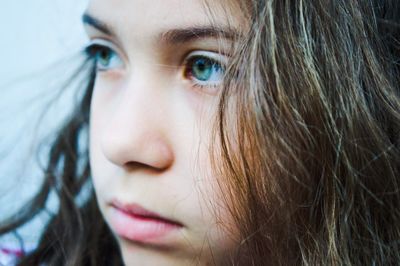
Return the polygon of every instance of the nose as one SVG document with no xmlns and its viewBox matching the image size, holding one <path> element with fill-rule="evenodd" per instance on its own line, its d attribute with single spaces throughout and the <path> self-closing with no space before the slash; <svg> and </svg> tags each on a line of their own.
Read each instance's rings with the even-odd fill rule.
<svg viewBox="0 0 400 266">
<path fill-rule="evenodd" d="M 164 170 L 168 168 L 172 165 L 174 158 L 173 149 L 168 138 L 168 111 L 166 107 L 166 95 L 162 93 L 159 86 L 150 78 L 146 78 L 146 74 L 138 73 L 129 79 L 122 87 L 118 88 L 119 92 L 115 97 L 111 99 L 112 103 L 109 108 L 109 121 L 102 137 L 101 146 L 103 153 L 108 160 L 114 164 L 129 169 L 140 167 L 150 168 L 154 170 Z"/>
</svg>

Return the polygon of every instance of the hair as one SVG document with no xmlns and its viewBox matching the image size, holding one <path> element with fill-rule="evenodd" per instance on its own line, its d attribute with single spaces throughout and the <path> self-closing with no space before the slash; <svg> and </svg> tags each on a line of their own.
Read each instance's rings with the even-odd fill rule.
<svg viewBox="0 0 400 266">
<path fill-rule="evenodd" d="M 328 0 L 311 1 L 269 0 L 238 1 L 249 24 L 248 30 L 237 41 L 237 48 L 227 72 L 213 132 L 215 136 L 210 155 L 228 206 L 240 233 L 240 246 L 233 264 L 254 265 L 392 265 L 400 262 L 400 67 L 400 2 L 395 0 L 366 1 Z M 29 221 L 44 209 L 50 192 L 55 191 L 59 201 L 59 207 L 44 230 L 36 249 L 21 258 L 18 265 L 123 265 L 117 245 L 99 211 L 92 187 L 87 199 L 80 205 L 78 198 L 84 187 L 91 182 L 87 150 L 83 150 L 77 143 L 80 138 L 87 138 L 90 102 L 95 76 L 93 71 L 81 102 L 60 131 L 52 146 L 42 189 L 19 213 L 0 225 L 0 235 L 14 231 Z"/>
<path fill-rule="evenodd" d="M 228 192 L 226 200 L 241 232 L 242 254 L 249 265 L 392 265 L 400 262 L 400 98 L 399 82 L 400 38 L 400 1 L 288 1 L 275 1 L 247 1 L 251 25 L 229 71 L 225 89 L 220 104 L 218 122 L 214 131 L 219 137 L 215 150 L 220 146 L 219 152 L 214 154 L 215 170 L 220 166 L 221 186 Z"/>
</svg>

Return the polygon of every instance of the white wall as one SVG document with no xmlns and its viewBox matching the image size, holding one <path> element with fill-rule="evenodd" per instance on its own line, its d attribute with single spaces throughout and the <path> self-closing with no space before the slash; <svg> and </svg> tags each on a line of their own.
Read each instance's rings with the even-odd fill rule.
<svg viewBox="0 0 400 266">
<path fill-rule="evenodd" d="M 49 108 L 49 103 L 61 87 L 61 82 L 76 59 L 76 55 L 83 47 L 87 41 L 83 31 L 80 18 L 87 4 L 87 0 L 0 0 L 0 159 L 0 220 L 17 210 L 38 188 L 41 182 L 41 176 L 38 164 L 35 161 L 34 151 L 39 140 L 57 126 L 71 106 L 71 93 L 67 92 L 63 97 L 58 98 L 57 102 Z M 27 225 L 21 232 L 29 246 L 34 244 L 42 226 L 46 221 L 44 216 Z M 14 238 L 9 237 L 0 239 L 0 244 L 12 244 Z M 47 109 L 47 114 L 43 120 L 39 120 L 40 115 Z"/>
</svg>

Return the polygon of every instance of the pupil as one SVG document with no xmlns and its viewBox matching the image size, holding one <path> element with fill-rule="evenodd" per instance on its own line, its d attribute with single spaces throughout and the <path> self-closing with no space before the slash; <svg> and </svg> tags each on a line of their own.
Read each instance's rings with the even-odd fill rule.
<svg viewBox="0 0 400 266">
<path fill-rule="evenodd" d="M 100 52 L 100 58 L 102 62 L 103 63 L 107 62 L 109 59 L 109 55 L 108 51 L 104 51 L 106 50 Z"/>
<path fill-rule="evenodd" d="M 195 64 L 194 71 L 196 78 L 202 81 L 205 81 L 209 79 L 211 75 L 212 69 L 212 65 L 208 60 L 202 59 L 198 59 Z"/>
<path fill-rule="evenodd" d="M 198 67 L 200 71 L 204 71 L 206 67 L 205 63 L 203 62 L 199 62 Z"/>
</svg>

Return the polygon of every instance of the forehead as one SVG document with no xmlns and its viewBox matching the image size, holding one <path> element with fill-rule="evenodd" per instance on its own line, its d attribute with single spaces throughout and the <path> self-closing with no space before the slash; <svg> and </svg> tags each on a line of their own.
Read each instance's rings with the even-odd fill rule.
<svg viewBox="0 0 400 266">
<path fill-rule="evenodd" d="M 143 34 L 150 33 L 156 31 L 162 32 L 171 28 L 180 28 L 189 27 L 194 25 L 199 26 L 215 25 L 235 27 L 239 27 L 240 23 L 238 13 L 234 14 L 227 5 L 225 0 L 223 5 L 221 1 L 198 0 L 101 0 L 91 0 L 87 12 L 88 13 L 97 17 L 111 25 L 115 26 L 119 33 L 139 34 L 144 38 Z"/>
</svg>

